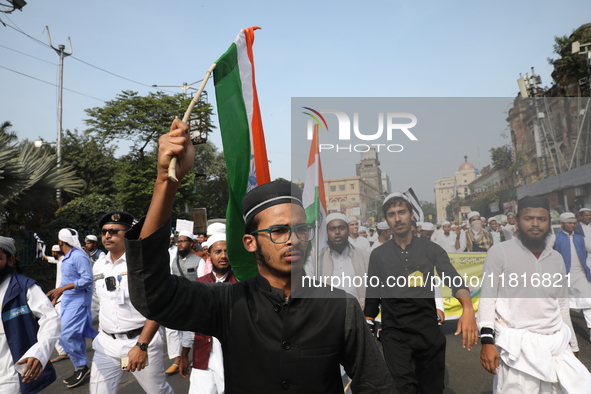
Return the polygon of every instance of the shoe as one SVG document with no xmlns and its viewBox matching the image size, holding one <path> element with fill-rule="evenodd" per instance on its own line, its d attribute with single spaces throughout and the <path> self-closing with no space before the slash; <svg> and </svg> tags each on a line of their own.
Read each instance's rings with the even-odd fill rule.
<svg viewBox="0 0 591 394">
<path fill-rule="evenodd" d="M 165 372 L 165 374 L 171 376 L 169 375 L 173 375 L 177 373 L 178 373 L 179 367 L 177 364 L 172 364 Z"/>
<path fill-rule="evenodd" d="M 59 356 L 55 358 L 50 360 L 51 363 L 54 363 L 68 359 L 69 359 L 69 356 L 67 355 L 59 355 Z"/>
<path fill-rule="evenodd" d="M 63 381 L 67 384 L 67 388 L 73 388 L 79 386 L 84 380 L 84 379 L 90 375 L 90 370 L 88 366 L 84 366 L 84 368 L 76 371 L 72 377 Z"/>
</svg>

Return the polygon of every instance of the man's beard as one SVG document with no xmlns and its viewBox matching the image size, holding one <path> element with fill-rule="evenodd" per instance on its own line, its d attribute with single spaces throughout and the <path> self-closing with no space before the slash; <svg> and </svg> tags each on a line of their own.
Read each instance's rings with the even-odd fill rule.
<svg viewBox="0 0 591 394">
<path fill-rule="evenodd" d="M 229 272 L 231 270 L 231 266 L 229 264 L 228 266 L 223 268 L 219 268 L 212 264 L 212 270 L 215 274 L 222 275 L 222 276 Z"/>
<path fill-rule="evenodd" d="M 335 251 L 339 254 L 341 254 L 349 244 L 348 240 L 346 240 L 340 244 L 335 244 L 332 242 L 328 240 L 327 243 L 330 249 Z"/>
<path fill-rule="evenodd" d="M 257 243 L 257 248 L 255 252 L 255 257 L 257 261 L 257 264 L 263 267 L 274 276 L 286 278 L 291 277 L 292 273 L 292 270 L 285 272 L 277 269 L 271 266 L 267 261 L 270 260 L 270 256 L 262 251 L 261 246 Z M 290 251 L 288 249 L 284 254 Z M 297 264 L 303 265 L 303 263 L 299 263 Z M 292 265 L 292 269 L 296 266 Z"/>
<path fill-rule="evenodd" d="M 529 236 L 526 232 L 520 232 L 518 236 L 523 245 L 528 249 L 533 250 L 537 250 L 544 249 L 546 245 L 546 242 L 550 233 L 550 229 L 548 229 L 546 233 L 542 237 L 538 238 L 533 238 Z"/>
<path fill-rule="evenodd" d="M 0 269 L 0 283 L 1 283 L 11 274 L 12 270 L 12 269 L 7 263 L 1 271 Z"/>
</svg>

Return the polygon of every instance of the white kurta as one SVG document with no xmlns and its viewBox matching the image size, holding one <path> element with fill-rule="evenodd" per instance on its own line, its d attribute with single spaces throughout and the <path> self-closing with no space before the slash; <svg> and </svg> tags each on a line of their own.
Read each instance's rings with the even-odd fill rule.
<svg viewBox="0 0 591 394">
<path fill-rule="evenodd" d="M 360 236 L 358 236 L 355 240 L 351 237 L 348 238 L 349 244 L 353 245 L 354 247 L 359 249 L 370 250 L 371 247 L 369 242 L 367 238 Z"/>
<path fill-rule="evenodd" d="M 46 295 L 38 285 L 34 285 L 27 290 L 27 303 L 34 316 L 38 318 L 39 328 L 37 336 L 37 342 L 23 355 L 19 361 L 29 357 L 37 358 L 45 368 L 55 344 L 60 336 L 61 326 L 61 320 L 59 315 L 54 308 Z M 18 373 L 24 372 L 25 364 L 16 365 L 13 361 L 4 330 L 3 324 L 0 321 L 0 394 L 11 394 L 20 393 L 20 387 Z M 10 276 L 0 284 L 0 300 L 4 300 L 5 295 L 9 284 Z"/>
</svg>

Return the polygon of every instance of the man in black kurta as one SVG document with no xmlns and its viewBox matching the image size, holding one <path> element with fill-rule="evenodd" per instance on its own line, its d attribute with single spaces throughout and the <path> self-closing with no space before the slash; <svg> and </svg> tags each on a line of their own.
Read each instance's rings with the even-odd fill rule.
<svg viewBox="0 0 591 394">
<path fill-rule="evenodd" d="M 444 388 L 445 356 L 446 340 L 438 325 L 434 294 L 434 290 L 431 285 L 436 268 L 439 278 L 451 278 L 452 291 L 462 304 L 464 311 L 458 323 L 457 333 L 464 332 L 464 346 L 470 347 L 476 343 L 477 335 L 475 319 L 469 292 L 462 279 L 452 265 L 446 252 L 437 244 L 429 240 L 413 236 L 411 231 L 412 205 L 399 192 L 386 197 L 384 204 L 384 215 L 394 235 L 393 239 L 373 250 L 369 261 L 368 278 L 379 278 L 379 282 L 368 288 L 364 311 L 367 318 L 372 319 L 378 315 L 380 304 L 382 309 L 382 324 L 381 339 L 385 358 L 399 392 L 411 394 L 419 393 L 430 394 L 442 393 Z M 437 277 L 433 283 L 437 284 Z"/>
<path fill-rule="evenodd" d="M 357 301 L 343 293 L 331 292 L 324 288 L 302 288 L 292 281 L 292 270 L 301 272 L 309 241 L 299 189 L 289 182 L 273 182 L 257 187 L 245 197 L 246 234 L 243 239 L 244 247 L 256 255 L 259 271 L 258 276 L 233 285 L 200 283 L 169 275 L 167 251 L 172 205 L 178 184 L 167 179 L 166 172 L 172 156 L 178 155 L 177 176 L 184 176 L 192 166 L 194 153 L 187 134 L 188 128 L 182 121 L 174 120 L 170 133 L 159 140 L 158 175 L 148 216 L 126 234 L 127 244 L 130 294 L 133 304 L 142 314 L 168 327 L 215 336 L 221 341 L 224 352 L 226 393 L 271 393 L 286 390 L 297 393 L 343 393 L 339 367 L 341 363 L 353 381 L 352 390 L 356 393 L 396 393 L 384 362 L 368 329 Z M 317 298 L 324 295 L 331 298 Z"/>
</svg>

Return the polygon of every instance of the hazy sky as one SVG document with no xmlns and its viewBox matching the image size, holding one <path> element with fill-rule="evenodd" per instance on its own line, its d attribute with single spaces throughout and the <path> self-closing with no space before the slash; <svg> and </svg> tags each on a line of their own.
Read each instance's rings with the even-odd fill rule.
<svg viewBox="0 0 591 394">
<path fill-rule="evenodd" d="M 546 87 L 551 85 L 551 68 L 546 59 L 553 56 L 554 36 L 568 34 L 581 25 L 591 21 L 591 4 L 588 0 L 475 2 L 469 1 L 376 1 L 364 3 L 357 1 L 271 1 L 229 2 L 175 1 L 116 1 L 30 0 L 21 12 L 0 15 L 6 26 L 0 25 L 0 121 L 9 120 L 20 138 L 56 140 L 58 56 L 48 45 L 44 26 L 49 26 L 54 46 L 65 44 L 69 53 L 67 38 L 71 37 L 74 54 L 65 59 L 64 87 L 63 112 L 63 129 L 85 129 L 85 109 L 102 105 L 123 90 L 134 90 L 143 95 L 156 90 L 151 84 L 179 85 L 200 80 L 207 69 L 228 47 L 242 28 L 255 25 L 263 28 L 256 33 L 255 61 L 260 102 L 271 164 L 271 176 L 290 178 L 291 97 L 515 97 L 518 91 L 516 80 L 534 66 Z M 489 148 L 509 143 L 507 130 L 496 129 L 485 136 L 476 134 L 468 138 L 458 135 L 419 145 L 413 154 L 402 158 L 399 166 L 414 175 L 413 182 L 420 199 L 433 201 L 433 181 L 441 176 L 452 176 L 467 153 L 471 162 L 479 167 L 489 164 Z M 393 189 L 406 189 L 409 183 L 393 174 Z M 207 88 L 211 104 L 215 102 L 212 80 Z M 222 148 L 218 129 L 210 139 Z M 175 88 L 162 88 L 169 93 L 181 92 Z M 125 143 L 119 153 L 125 153 Z"/>
</svg>

